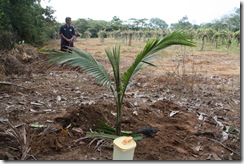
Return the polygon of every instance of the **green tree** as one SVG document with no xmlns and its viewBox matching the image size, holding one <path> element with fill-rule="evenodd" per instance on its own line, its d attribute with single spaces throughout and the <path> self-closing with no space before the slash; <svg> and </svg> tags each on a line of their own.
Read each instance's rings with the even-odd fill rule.
<svg viewBox="0 0 244 164">
<path fill-rule="evenodd" d="M 219 19 L 214 20 L 213 22 L 209 22 L 204 24 L 201 24 L 201 28 L 211 28 L 217 31 L 226 30 L 228 30 L 234 32 L 240 30 L 240 8 L 235 8 L 232 13 L 223 16 Z"/>
<path fill-rule="evenodd" d="M 228 50 L 229 49 L 232 43 L 232 40 L 234 36 L 234 33 L 232 31 L 228 30 L 223 30 L 222 32 L 222 36 L 225 41 L 226 39 L 227 44 L 226 46 Z"/>
<path fill-rule="evenodd" d="M 212 39 L 213 40 L 215 44 L 215 48 L 217 49 L 219 40 L 221 36 L 221 32 L 217 31 L 212 32 L 214 33 Z"/>
<path fill-rule="evenodd" d="M 121 27 L 123 22 L 119 17 L 116 16 L 115 15 L 111 21 L 111 24 L 118 27 Z M 117 28 L 116 30 L 118 30 Z"/>
<path fill-rule="evenodd" d="M 50 62 L 54 64 L 56 63 L 58 64 L 65 63 L 69 64 L 73 67 L 79 67 L 86 72 L 92 76 L 97 80 L 97 83 L 107 87 L 111 90 L 114 96 L 116 107 L 117 116 L 116 117 L 116 135 L 121 136 L 121 126 L 122 106 L 125 93 L 127 90 L 131 80 L 140 70 L 147 66 L 155 66 L 152 61 L 155 61 L 159 55 L 157 52 L 166 48 L 173 45 L 177 45 L 194 46 L 194 43 L 189 40 L 190 39 L 188 34 L 181 32 L 174 32 L 163 38 L 153 39 L 148 42 L 140 53 L 136 57 L 135 61 L 133 63 L 125 72 L 121 74 L 120 63 L 120 47 L 115 47 L 111 50 L 112 49 L 105 49 L 108 58 L 113 69 L 114 82 L 113 84 L 108 72 L 104 68 L 101 63 L 98 62 L 92 55 L 87 52 L 74 48 L 71 54 L 64 52 L 49 52 L 51 58 Z"/>
<path fill-rule="evenodd" d="M 236 45 L 239 46 L 240 44 L 240 30 L 239 30 L 234 33 L 234 37 L 236 40 Z"/>
<path fill-rule="evenodd" d="M 153 28 L 154 29 L 167 29 L 168 28 L 168 24 L 163 20 L 159 18 L 151 18 L 149 22 L 149 27 Z"/>
<path fill-rule="evenodd" d="M 91 38 L 91 34 L 92 35 L 88 30 L 84 32 L 84 37 L 87 39 Z"/>
<path fill-rule="evenodd" d="M 74 21 L 72 22 L 74 23 L 72 23 L 82 35 L 83 37 L 85 33 L 89 27 L 88 21 L 85 19 L 79 19 Z"/>
<path fill-rule="evenodd" d="M 108 22 L 108 26 L 106 27 L 106 31 L 112 31 L 123 30 L 129 27 L 125 25 L 124 26 L 123 22 L 119 17 L 115 16 L 114 16 L 110 22 Z"/>
<path fill-rule="evenodd" d="M 104 41 L 105 36 L 106 38 L 106 31 L 104 30 L 102 30 L 98 32 L 98 35 L 100 39 L 100 43 L 103 43 Z"/>
<path fill-rule="evenodd" d="M 55 20 L 52 15 L 55 11 L 51 9 L 53 8 L 47 7 L 46 9 L 42 8 L 38 0 L 25 0 L 19 1 L 21 0 L 1 0 L 0 3 L 0 13 L 1 17 L 0 22 L 0 30 L 3 31 L 11 33 L 14 35 L 14 40 L 11 40 L 11 42 L 15 42 L 25 40 L 25 42 L 32 44 L 41 44 L 44 40 L 45 33 L 49 28 L 53 22 L 55 24 Z"/>
<path fill-rule="evenodd" d="M 212 29 L 206 28 L 208 29 L 198 29 L 197 34 L 198 36 L 201 40 L 201 49 L 199 50 L 203 51 L 205 46 L 205 41 L 208 37 L 213 35 Z"/>
<path fill-rule="evenodd" d="M 145 22 L 149 19 L 144 18 L 142 19 L 131 18 L 130 17 L 129 22 L 132 22 L 131 26 L 130 24 L 130 29 L 135 30 L 139 30 L 144 28 L 147 27 L 147 23 Z"/>
<path fill-rule="evenodd" d="M 192 24 L 188 21 L 188 17 L 186 16 L 183 17 L 183 18 L 178 21 L 178 23 L 172 23 L 170 27 L 171 29 L 176 30 L 184 30 L 191 29 L 192 28 Z"/>
<path fill-rule="evenodd" d="M 230 15 L 225 16 L 220 20 L 226 25 L 227 29 L 228 30 L 234 32 L 240 30 L 240 8 L 237 8 L 233 11 L 235 12 L 230 14 Z"/>
<path fill-rule="evenodd" d="M 108 23 L 107 21 L 99 20 L 88 19 L 87 21 L 88 25 L 88 29 L 87 30 L 92 34 L 91 37 L 93 38 L 97 38 L 98 36 L 98 32 L 102 30 L 106 30 L 107 25 L 108 27 Z"/>
<path fill-rule="evenodd" d="M 9 49 L 13 48 L 14 44 L 13 39 L 14 41 L 14 36 L 13 29 L 11 25 L 11 23 L 10 16 L 8 11 L 10 10 L 10 6 L 9 1 L 1 0 L 0 1 L 0 48 L 1 50 L 5 49 Z"/>
</svg>

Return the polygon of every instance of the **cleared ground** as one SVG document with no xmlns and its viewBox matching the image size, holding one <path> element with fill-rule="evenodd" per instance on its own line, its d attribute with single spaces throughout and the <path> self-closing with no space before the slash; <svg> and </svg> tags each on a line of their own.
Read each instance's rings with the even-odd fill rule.
<svg viewBox="0 0 244 164">
<path fill-rule="evenodd" d="M 156 62 L 157 68 L 148 67 L 138 74 L 133 80 L 133 84 L 127 93 L 123 106 L 122 125 L 122 130 L 137 130 L 145 126 L 150 126 L 158 128 L 158 132 L 154 138 L 145 138 L 137 142 L 137 146 L 135 150 L 134 160 L 241 160 L 240 129 L 240 54 L 227 52 L 213 51 L 199 51 L 195 48 L 187 48 L 175 46 L 160 52 L 163 56 Z M 93 126 L 97 124 L 100 119 L 114 127 L 116 119 L 114 115 L 115 109 L 112 95 L 108 89 L 96 84 L 92 78 L 80 70 L 69 69 L 65 66 L 49 67 L 46 63 L 46 56 L 38 54 L 37 50 L 33 50 L 33 54 L 28 54 L 38 58 L 25 62 L 21 61 L 27 71 L 18 75 L 9 75 L 1 74 L 2 81 L 10 82 L 15 85 L 0 85 L 0 159 L 20 159 L 25 149 L 21 148 L 15 137 L 9 135 L 8 131 L 11 127 L 7 124 L 6 119 L 13 125 L 18 127 L 14 128 L 28 138 L 30 150 L 25 159 L 50 160 L 111 160 L 113 151 L 112 140 L 93 139 L 89 138 L 77 140 L 84 137 L 86 132 L 91 131 Z M 132 46 L 126 46 L 120 41 L 106 38 L 104 43 L 100 43 L 98 39 L 79 39 L 75 42 L 75 46 L 89 52 L 111 72 L 111 68 L 103 48 L 111 48 L 115 45 L 121 44 L 121 69 L 126 70 L 134 60 L 136 55 L 143 47 L 145 43 L 133 40 Z M 59 40 L 55 40 L 47 44 L 52 48 L 59 49 Z M 15 56 L 28 50 L 23 46 L 22 51 L 8 53 Z M 29 131 L 30 137 L 22 128 L 24 123 Z M 62 127 L 68 127 L 68 133 L 61 131 Z M 44 125 L 44 127 L 34 127 L 30 124 Z M 227 140 L 222 137 L 228 135 Z M 171 117 L 172 112 L 177 113 Z M 2 72 L 6 71 L 6 65 Z"/>
</svg>

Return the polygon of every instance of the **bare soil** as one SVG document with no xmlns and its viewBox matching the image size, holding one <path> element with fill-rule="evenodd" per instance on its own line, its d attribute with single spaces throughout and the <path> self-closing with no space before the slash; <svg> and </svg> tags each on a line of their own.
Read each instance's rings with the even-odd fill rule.
<svg viewBox="0 0 244 164">
<path fill-rule="evenodd" d="M 163 57 L 156 63 L 158 67 L 154 68 L 149 67 L 140 72 L 132 81 L 132 85 L 126 94 L 122 114 L 122 129 L 134 131 L 146 126 L 154 127 L 159 129 L 155 137 L 149 137 L 143 136 L 143 139 L 138 141 L 133 160 L 241 160 L 240 131 L 240 54 L 234 54 L 226 52 L 203 51 L 175 46 L 161 52 Z M 77 69 L 71 69 L 67 66 L 47 66 L 47 55 L 40 54 L 37 49 L 23 46 L 21 51 L 2 53 L 0 63 L 0 79 L 13 85 L 0 85 L 0 159 L 9 160 L 17 160 L 21 159 L 30 160 L 112 160 L 113 148 L 112 140 L 99 138 L 85 138 L 86 132 L 94 131 L 93 127 L 101 120 L 112 126 L 116 125 L 115 106 L 110 90 L 99 85 L 87 74 Z M 96 39 L 80 40 L 75 43 L 76 47 L 83 49 L 90 53 L 111 72 L 111 68 L 104 52 L 104 48 L 113 46 L 121 43 L 121 69 L 125 70 L 133 61 L 140 50 L 146 44 L 135 40 L 130 47 L 125 45 L 120 41 L 108 39 L 102 44 Z M 24 72 L 12 70 L 7 66 L 6 61 L 9 56 L 14 57 L 22 63 L 18 68 Z M 59 40 L 55 40 L 47 44 L 52 48 L 59 49 Z M 22 137 L 13 137 L 13 129 L 17 130 Z M 21 53 L 27 53 L 28 60 L 21 58 Z M 7 120 L 14 126 L 12 130 Z M 229 136 L 225 140 L 223 136 Z M 177 113 L 172 115 L 172 111 Z M 38 125 L 41 127 L 33 127 Z"/>
</svg>

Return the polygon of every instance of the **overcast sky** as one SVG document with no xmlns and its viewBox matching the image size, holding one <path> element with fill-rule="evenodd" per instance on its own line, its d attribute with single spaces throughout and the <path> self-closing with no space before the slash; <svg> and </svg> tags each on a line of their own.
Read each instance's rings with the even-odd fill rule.
<svg viewBox="0 0 244 164">
<path fill-rule="evenodd" d="M 234 7 L 240 7 L 241 0 L 52 0 L 48 2 L 50 0 L 44 0 L 41 4 L 45 7 L 46 5 L 51 6 L 56 10 L 54 15 L 59 23 L 63 23 L 66 16 L 72 17 L 72 20 L 76 20 L 79 18 L 83 18 L 85 19 L 90 18 L 96 20 L 102 20 L 111 21 L 114 15 L 118 17 L 123 21 L 127 20 L 131 18 L 141 19 L 145 18 L 148 19 L 157 17 L 163 20 L 168 24 L 175 23 L 179 21 L 183 16 L 187 16 L 189 21 L 194 24 L 198 24 L 210 22 L 216 19 L 220 18 L 226 14 L 233 12 Z"/>
</svg>

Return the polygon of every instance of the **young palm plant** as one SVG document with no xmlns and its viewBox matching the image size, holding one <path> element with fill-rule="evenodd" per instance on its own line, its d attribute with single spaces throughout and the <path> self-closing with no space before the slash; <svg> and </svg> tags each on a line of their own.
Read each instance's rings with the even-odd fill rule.
<svg viewBox="0 0 244 164">
<path fill-rule="evenodd" d="M 97 83 L 110 88 L 113 94 L 115 99 L 117 116 L 115 128 L 117 137 L 121 135 L 121 118 L 122 106 L 125 93 L 129 85 L 132 78 L 142 69 L 147 66 L 155 66 L 152 61 L 155 61 L 159 55 L 157 52 L 166 48 L 173 45 L 196 46 L 191 40 L 189 35 L 181 31 L 178 32 L 176 31 L 160 39 L 152 39 L 148 41 L 142 51 L 137 55 L 135 60 L 131 66 L 123 73 L 120 72 L 120 47 L 116 46 L 112 49 L 105 49 L 105 51 L 112 67 L 113 68 L 114 84 L 112 82 L 108 72 L 104 68 L 91 54 L 82 50 L 75 48 L 71 48 L 73 53 L 57 52 L 50 52 L 49 54 L 51 58 L 49 61 L 53 64 L 61 64 L 65 63 L 70 65 L 72 67 L 79 67 L 85 72 L 89 74 L 94 77 L 97 81 Z"/>
</svg>

